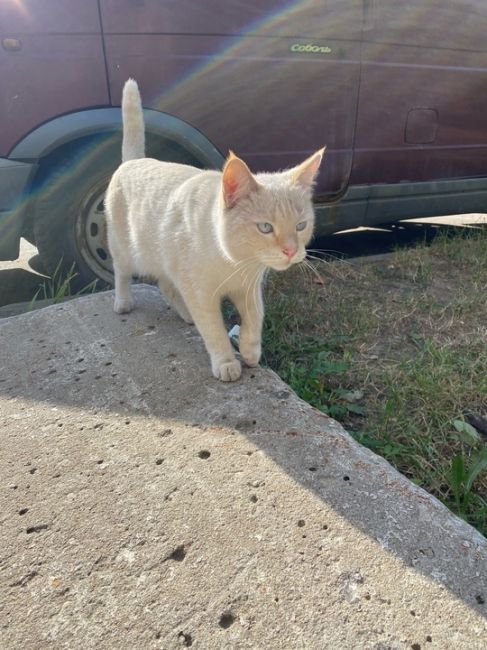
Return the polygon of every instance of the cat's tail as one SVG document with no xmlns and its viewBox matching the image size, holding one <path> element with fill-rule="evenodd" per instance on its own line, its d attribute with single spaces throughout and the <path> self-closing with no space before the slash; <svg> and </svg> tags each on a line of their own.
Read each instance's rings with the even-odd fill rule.
<svg viewBox="0 0 487 650">
<path fill-rule="evenodd" d="M 129 78 L 126 82 L 123 89 L 122 100 L 123 133 L 122 150 L 122 161 L 145 157 L 145 138 L 143 113 L 141 99 L 137 83 L 134 79 Z"/>
</svg>

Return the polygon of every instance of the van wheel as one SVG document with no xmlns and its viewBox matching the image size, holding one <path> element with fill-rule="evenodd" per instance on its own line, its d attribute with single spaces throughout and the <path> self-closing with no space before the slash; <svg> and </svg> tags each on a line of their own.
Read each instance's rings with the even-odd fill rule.
<svg viewBox="0 0 487 650">
<path fill-rule="evenodd" d="M 34 234 L 40 257 L 48 273 L 52 276 L 56 274 L 58 280 L 71 276 L 70 290 L 79 291 L 96 281 L 97 288 L 103 288 L 114 283 L 111 257 L 109 252 L 103 200 L 110 178 L 118 163 L 116 155 L 106 157 L 88 164 L 82 160 L 62 164 L 46 178 L 40 190 L 40 196 L 35 208 Z"/>
</svg>

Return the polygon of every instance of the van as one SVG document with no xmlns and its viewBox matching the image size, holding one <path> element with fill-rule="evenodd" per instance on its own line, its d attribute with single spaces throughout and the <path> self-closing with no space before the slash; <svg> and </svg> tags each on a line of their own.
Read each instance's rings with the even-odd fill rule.
<svg viewBox="0 0 487 650">
<path fill-rule="evenodd" d="M 261 0 L 246 2 L 227 0 L 1 0 L 0 13 L 0 259 L 16 259 L 21 235 L 36 245 L 46 269 L 52 272 L 61 259 L 65 269 L 76 263 L 80 287 L 96 278 L 110 284 L 112 273 L 103 209 L 104 190 L 121 157 L 121 90 L 128 76 L 137 79 L 144 102 L 148 156 L 218 170 L 231 148 L 257 172 L 290 167 L 324 144 L 328 152 L 315 190 L 317 234 L 411 217 L 485 211 L 487 192 L 487 5 L 486 0 Z"/>
</svg>

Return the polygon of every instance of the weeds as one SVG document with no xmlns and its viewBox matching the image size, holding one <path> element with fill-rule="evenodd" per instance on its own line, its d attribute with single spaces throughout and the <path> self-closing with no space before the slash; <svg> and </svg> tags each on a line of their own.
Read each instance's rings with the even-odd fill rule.
<svg viewBox="0 0 487 650">
<path fill-rule="evenodd" d="M 454 501 L 449 505 L 454 512 L 480 529 L 485 529 L 487 518 L 487 501 L 478 494 L 473 492 L 473 485 L 479 474 L 487 468 L 487 449 L 484 449 L 472 458 L 467 467 L 465 454 L 458 454 L 452 459 L 449 477 L 451 489 Z"/>
<path fill-rule="evenodd" d="M 97 288 L 97 280 L 93 281 L 80 290 L 75 292 L 72 291 L 71 284 L 78 274 L 75 269 L 75 264 L 73 263 L 68 271 L 64 272 L 62 268 L 62 258 L 57 265 L 51 277 L 43 281 L 30 302 L 28 311 L 33 310 L 37 300 L 48 300 L 52 304 L 58 303 L 68 298 L 95 292 Z"/>
</svg>

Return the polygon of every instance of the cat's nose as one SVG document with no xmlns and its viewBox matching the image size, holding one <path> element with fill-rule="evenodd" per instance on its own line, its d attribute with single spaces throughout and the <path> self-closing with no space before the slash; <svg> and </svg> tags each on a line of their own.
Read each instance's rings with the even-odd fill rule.
<svg viewBox="0 0 487 650">
<path fill-rule="evenodd" d="M 288 245 L 289 246 L 285 246 L 282 248 L 282 252 L 290 259 L 295 255 L 297 251 L 297 247 L 296 246 Z"/>
</svg>

